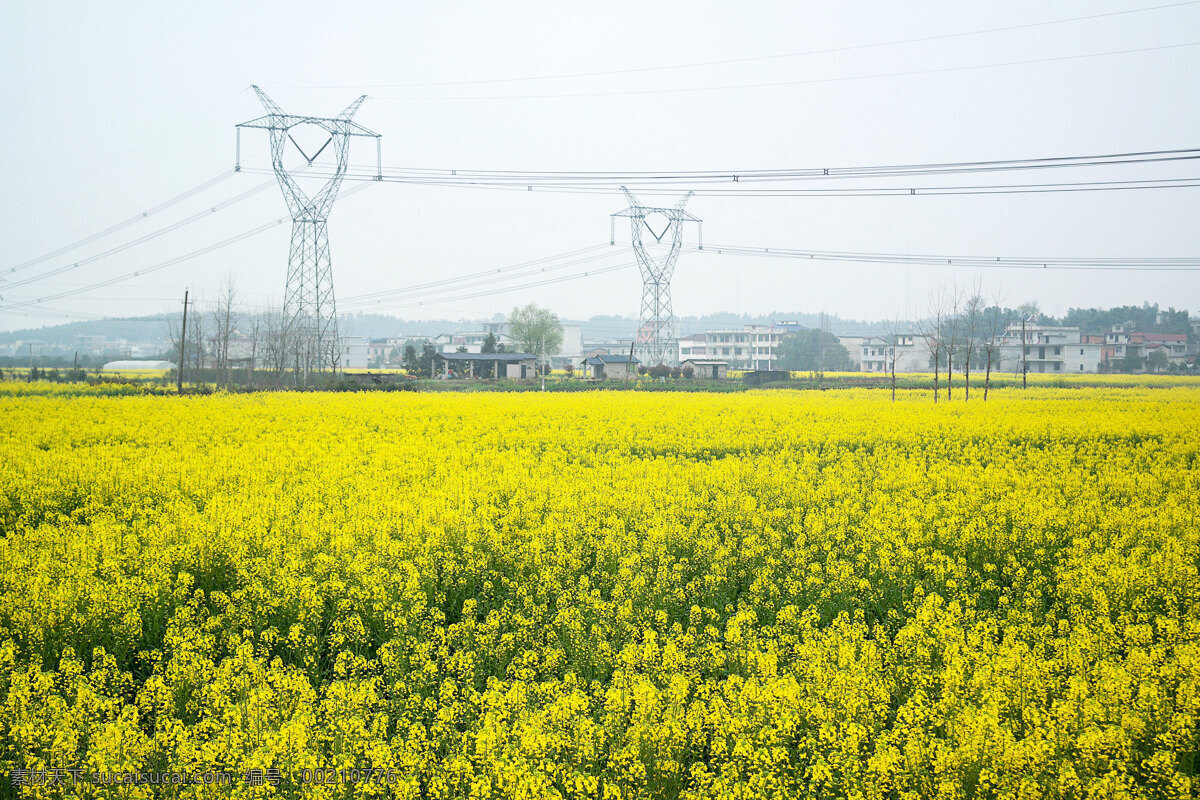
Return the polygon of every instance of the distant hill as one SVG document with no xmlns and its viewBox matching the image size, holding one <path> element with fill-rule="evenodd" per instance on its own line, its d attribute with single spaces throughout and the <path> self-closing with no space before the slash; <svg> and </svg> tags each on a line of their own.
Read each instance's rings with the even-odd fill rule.
<svg viewBox="0 0 1200 800">
<path fill-rule="evenodd" d="M 57 325 L 0 332 L 0 343 L 32 340 L 49 344 L 66 346 L 71 344 L 76 335 L 102 335 L 109 339 L 122 339 L 132 342 L 168 342 L 168 315 L 162 314 L 147 317 L 123 318 L 73 322 Z"/>
<path fill-rule="evenodd" d="M 57 325 L 0 332 L 0 344 L 32 340 L 54 345 L 69 346 L 78 335 L 102 335 L 109 339 L 123 339 L 127 341 L 168 344 L 169 323 L 178 323 L 178 315 L 159 314 L 153 316 L 73 322 Z M 438 334 L 479 330 L 485 320 L 407 320 L 381 314 L 360 313 L 340 316 L 339 328 L 343 333 L 368 338 L 382 338 L 392 336 L 434 336 Z M 788 312 L 754 315 L 718 312 L 711 314 L 681 317 L 677 322 L 680 335 L 699 333 L 709 329 L 739 327 L 749 324 L 769 325 L 774 322 L 794 321 L 808 327 L 819 327 L 819 314 Z M 563 320 L 581 325 L 583 338 L 595 339 L 628 337 L 637 327 L 638 320 L 616 315 L 596 315 L 586 320 Z M 827 322 L 834 334 L 879 334 L 883 332 L 882 324 L 830 317 Z M 498 315 L 486 321 L 503 321 Z"/>
</svg>

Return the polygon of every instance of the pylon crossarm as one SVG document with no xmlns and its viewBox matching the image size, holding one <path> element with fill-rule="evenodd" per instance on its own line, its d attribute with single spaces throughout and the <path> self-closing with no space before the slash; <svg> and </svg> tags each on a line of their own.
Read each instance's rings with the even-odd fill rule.
<svg viewBox="0 0 1200 800">
<path fill-rule="evenodd" d="M 338 118 L 347 121 L 351 119 L 358 110 L 367 97 L 366 95 L 362 95 L 354 101 L 345 109 L 339 114 Z"/>
</svg>

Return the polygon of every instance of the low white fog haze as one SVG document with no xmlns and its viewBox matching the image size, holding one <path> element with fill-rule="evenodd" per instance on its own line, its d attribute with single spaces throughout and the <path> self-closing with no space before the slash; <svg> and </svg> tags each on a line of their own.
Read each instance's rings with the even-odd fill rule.
<svg viewBox="0 0 1200 800">
<path fill-rule="evenodd" d="M 250 84 L 258 84 L 285 113 L 330 117 L 367 94 L 353 120 L 380 135 L 385 181 L 353 180 L 376 173 L 375 140 L 353 139 L 350 172 L 329 218 L 330 248 L 340 312 L 376 311 L 407 319 L 482 319 L 532 301 L 571 319 L 638 312 L 642 284 L 633 262 L 628 219 L 620 218 L 610 247 L 610 215 L 628 206 L 618 184 L 661 174 L 913 165 L 1131 154 L 1200 148 L 1200 3 L 1143 1 L 931 3 L 526 3 L 339 4 L 271 1 L 248 4 L 13 3 L 0 30 L 7 154 L 0 164 L 0 330 L 88 319 L 178 312 L 185 288 L 203 302 L 231 276 L 244 304 L 282 303 L 292 223 L 268 161 L 266 130 L 242 129 L 241 172 L 235 173 L 235 126 L 266 113 Z M 1153 303 L 1200 312 L 1200 273 L 1193 269 L 1149 270 L 974 267 L 786 259 L 716 252 L 724 247 L 1002 258 L 1141 260 L 1200 257 L 1200 161 L 1195 150 L 1172 160 L 1102 166 L 772 182 L 681 180 L 635 189 L 646 206 L 671 206 L 691 188 L 687 209 L 703 220 L 703 253 L 690 224 L 672 284 L 675 314 L 824 312 L 858 320 L 921 316 L 930 288 L 953 277 L 1013 306 L 1031 300 L 1056 316 L 1074 307 Z M 539 272 L 391 295 L 378 294 L 592 248 L 595 259 Z M 554 172 L 608 173 L 567 193 L 524 187 L 519 176 Z M 451 171 L 509 171 L 500 188 L 450 184 Z M 297 130 L 297 144 L 311 154 L 325 139 Z M 192 188 L 195 194 L 160 211 L 155 206 Z M 964 193 L 928 195 L 933 187 L 958 187 Z M 1012 191 L 1032 184 L 1071 191 Z M 274 227 L 230 242 L 277 219 Z"/>
</svg>

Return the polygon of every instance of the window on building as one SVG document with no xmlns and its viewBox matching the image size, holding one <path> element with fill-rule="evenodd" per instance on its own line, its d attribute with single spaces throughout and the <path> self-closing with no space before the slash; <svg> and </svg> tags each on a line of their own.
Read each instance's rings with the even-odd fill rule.
<svg viewBox="0 0 1200 800">
<path fill-rule="evenodd" d="M 1063 362 L 1054 362 L 1054 365 L 1055 371 L 1061 371 L 1062 363 Z"/>
<path fill-rule="evenodd" d="M 1055 347 L 1054 350 L 1054 354 L 1057 355 L 1061 355 L 1061 347 Z"/>
</svg>

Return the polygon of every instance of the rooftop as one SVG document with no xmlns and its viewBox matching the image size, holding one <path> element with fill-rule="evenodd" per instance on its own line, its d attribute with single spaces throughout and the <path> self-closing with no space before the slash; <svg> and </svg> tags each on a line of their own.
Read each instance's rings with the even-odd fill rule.
<svg viewBox="0 0 1200 800">
<path fill-rule="evenodd" d="M 438 353 L 437 357 L 450 361 L 464 362 L 469 361 L 486 361 L 511 362 L 529 360 L 535 360 L 538 356 L 528 353 L 510 353 L 506 352 L 485 354 L 479 353 Z"/>
<path fill-rule="evenodd" d="M 639 359 L 635 357 L 631 359 L 625 355 L 610 355 L 602 354 L 586 359 L 584 362 L 590 365 L 607 364 L 615 364 L 640 363 Z"/>
</svg>

